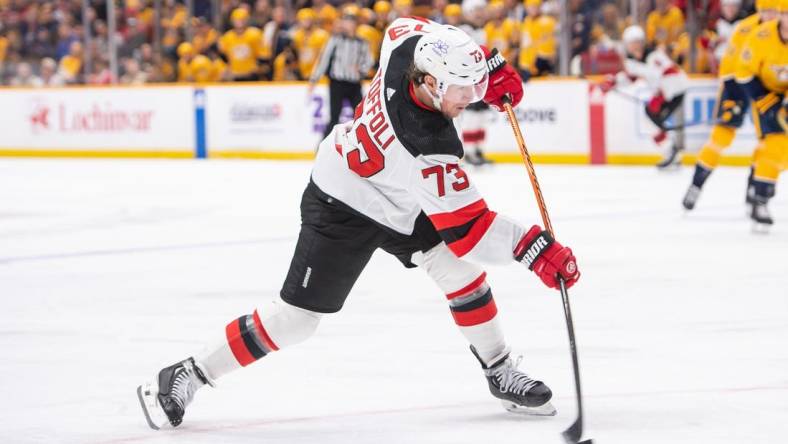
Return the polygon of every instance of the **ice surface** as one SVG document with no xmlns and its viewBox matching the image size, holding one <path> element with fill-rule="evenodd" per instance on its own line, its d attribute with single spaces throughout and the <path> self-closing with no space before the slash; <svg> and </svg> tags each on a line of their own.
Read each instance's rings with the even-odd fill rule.
<svg viewBox="0 0 788 444">
<path fill-rule="evenodd" d="M 204 343 L 221 337 L 226 323 L 276 296 L 288 266 L 298 230 L 300 194 L 309 176 L 309 164 L 214 161 L 0 160 L 0 443 L 29 443 L 561 443 L 560 434 L 575 418 L 571 365 L 560 298 L 519 265 L 489 268 L 489 277 L 509 340 L 528 372 L 552 385 L 559 414 L 553 418 L 525 418 L 507 413 L 489 394 L 478 365 L 455 328 L 442 295 L 420 270 L 406 270 L 384 253 L 376 254 L 340 314 L 326 317 L 314 337 L 302 345 L 278 352 L 221 380 L 218 388 L 199 391 L 180 429 L 156 432 L 147 428 L 134 394 L 137 385 L 156 371 L 199 350 Z M 691 171 L 661 174 L 651 168 L 597 167 L 537 167 L 559 240 L 575 249 L 584 278 L 571 291 L 587 406 L 587 431 L 597 444 L 629 443 L 784 443 L 788 425 L 788 199 L 780 192 L 771 205 L 777 223 L 769 235 L 753 235 L 744 213 L 745 169 L 721 169 L 712 176 L 694 212 L 686 216 L 679 205 Z M 469 173 L 493 209 L 531 224 L 539 221 L 523 166 L 507 165 Z"/>
</svg>

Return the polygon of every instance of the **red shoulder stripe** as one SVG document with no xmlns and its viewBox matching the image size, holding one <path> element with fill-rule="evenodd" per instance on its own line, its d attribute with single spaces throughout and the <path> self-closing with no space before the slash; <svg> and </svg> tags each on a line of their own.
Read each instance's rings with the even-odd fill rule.
<svg viewBox="0 0 788 444">
<path fill-rule="evenodd" d="M 465 237 L 449 244 L 448 245 L 449 249 L 453 251 L 457 257 L 461 257 L 470 252 L 478 243 L 485 234 L 496 217 L 497 213 L 490 211 L 486 211 L 473 225 Z"/>
<path fill-rule="evenodd" d="M 488 211 L 487 205 L 483 199 L 478 200 L 478 201 L 454 211 L 446 213 L 439 213 L 428 216 L 438 231 L 453 227 L 460 226 L 465 224 Z"/>
</svg>

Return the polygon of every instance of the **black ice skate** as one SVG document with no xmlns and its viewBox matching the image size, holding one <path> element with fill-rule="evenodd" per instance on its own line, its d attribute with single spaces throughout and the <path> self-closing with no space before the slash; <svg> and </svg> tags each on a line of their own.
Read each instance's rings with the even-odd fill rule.
<svg viewBox="0 0 788 444">
<path fill-rule="evenodd" d="M 680 166 L 681 162 L 681 156 L 680 154 L 681 150 L 674 142 L 670 147 L 668 152 L 664 158 L 656 165 L 658 169 L 663 170 L 667 169 L 671 167 L 676 167 Z"/>
<path fill-rule="evenodd" d="M 690 210 L 694 209 L 701 192 L 701 188 L 700 188 L 695 185 L 691 185 L 688 189 L 686 193 L 682 202 L 683 205 L 686 210 Z"/>
<path fill-rule="evenodd" d="M 767 205 L 765 202 L 756 202 L 752 206 L 750 216 L 754 223 L 754 230 L 756 231 L 767 230 L 774 223 L 773 219 L 769 213 Z"/>
<path fill-rule="evenodd" d="M 522 360 L 522 355 L 514 362 L 510 359 L 508 350 L 494 360 L 492 365 L 487 366 L 480 358 L 472 345 L 471 350 L 481 364 L 485 374 L 491 394 L 500 400 L 505 409 L 511 412 L 539 416 L 554 416 L 557 412 L 553 405 L 549 402 L 552 396 L 552 392 L 542 381 L 534 380 L 517 368 Z"/>
<path fill-rule="evenodd" d="M 487 158 L 484 154 L 481 149 L 476 149 L 475 152 L 466 152 L 464 159 L 467 163 L 473 166 L 479 167 L 485 165 L 492 164 L 493 162 Z"/>
<path fill-rule="evenodd" d="M 157 430 L 169 423 L 174 427 L 179 425 L 182 421 L 186 407 L 192 400 L 196 391 L 205 384 L 212 384 L 192 358 L 188 358 L 171 366 L 162 369 L 154 382 L 147 382 L 137 388 L 137 394 L 147 422 L 152 429 Z"/>
<path fill-rule="evenodd" d="M 751 206 L 755 204 L 756 203 L 755 192 L 755 187 L 754 185 L 750 183 L 747 188 L 745 201 L 746 205 Z"/>
</svg>

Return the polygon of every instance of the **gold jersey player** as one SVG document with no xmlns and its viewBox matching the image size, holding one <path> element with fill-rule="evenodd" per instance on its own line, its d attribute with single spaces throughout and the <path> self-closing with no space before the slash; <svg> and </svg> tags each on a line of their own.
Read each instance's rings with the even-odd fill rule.
<svg viewBox="0 0 788 444">
<path fill-rule="evenodd" d="M 776 182 L 781 171 L 788 163 L 788 138 L 786 126 L 786 91 L 788 91 L 788 0 L 780 0 L 778 19 L 758 26 L 746 40 L 736 72 L 736 80 L 752 102 L 754 123 L 761 146 L 755 158 L 754 173 L 752 182 L 754 190 L 751 217 L 756 224 L 773 225 L 773 220 L 766 205 L 776 192 Z"/>
<path fill-rule="evenodd" d="M 516 262 L 533 270 L 548 287 L 556 287 L 559 274 L 571 286 L 580 276 L 573 253 L 536 225 L 528 228 L 490 210 L 467 174 L 458 166 L 464 150 L 452 120 L 471 103 L 482 99 L 500 111 L 504 97 L 510 97 L 515 106 L 523 96 L 521 77 L 499 54 L 478 45 L 460 29 L 413 17 L 396 19 L 385 31 L 379 67 L 364 100 L 357 106 L 353 122 L 336 125 L 319 146 L 314 168 L 301 202 L 302 225 L 292 261 L 279 298 L 217 329 L 217 341 L 201 352 L 160 370 L 154 379 L 136 390 L 149 424 L 154 429 L 168 423 L 177 427 L 196 391 L 231 372 L 307 339 L 314 333 L 322 317 L 339 311 L 374 251 L 380 248 L 398 258 L 406 268 L 421 267 L 445 293 L 451 314 L 482 367 L 490 392 L 511 410 L 535 414 L 554 414 L 547 385 L 521 371 L 511 358 L 498 320 L 496 304 L 482 269 L 476 263 L 503 264 Z"/>
<path fill-rule="evenodd" d="M 690 210 L 694 209 L 703 187 L 713 171 L 719 164 L 722 151 L 728 148 L 734 140 L 737 131 L 742 125 L 749 109 L 750 101 L 746 93 L 734 79 L 745 41 L 760 24 L 776 19 L 780 0 L 756 0 L 757 12 L 740 21 L 734 29 L 720 63 L 719 74 L 720 87 L 715 108 L 715 122 L 708 140 L 699 152 L 691 185 L 686 192 L 682 203 L 685 209 Z M 747 185 L 747 202 L 751 204 L 754 190 L 752 185 L 753 173 L 752 168 Z"/>
</svg>

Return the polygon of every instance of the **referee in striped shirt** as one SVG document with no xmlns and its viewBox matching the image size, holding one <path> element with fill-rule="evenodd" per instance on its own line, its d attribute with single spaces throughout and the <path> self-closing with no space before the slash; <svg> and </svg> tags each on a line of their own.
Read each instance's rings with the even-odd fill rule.
<svg viewBox="0 0 788 444">
<path fill-rule="evenodd" d="M 310 78 L 309 94 L 310 96 L 315 83 L 326 73 L 329 79 L 330 122 L 326 127 L 323 135 L 324 139 L 339 121 L 343 100 L 347 98 L 354 109 L 362 100 L 361 83 L 374 64 L 368 42 L 356 36 L 359 16 L 359 8 L 354 5 L 344 7 L 340 23 L 340 31 L 330 38 L 321 54 L 319 62 L 315 67 Z"/>
</svg>

